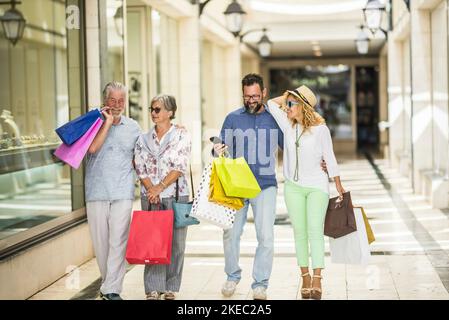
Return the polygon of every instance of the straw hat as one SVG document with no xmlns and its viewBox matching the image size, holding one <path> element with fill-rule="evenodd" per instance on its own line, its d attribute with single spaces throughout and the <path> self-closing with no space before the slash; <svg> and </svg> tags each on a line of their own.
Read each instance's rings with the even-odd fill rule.
<svg viewBox="0 0 449 320">
<path fill-rule="evenodd" d="M 303 85 L 298 88 L 293 90 L 287 90 L 289 93 L 293 95 L 306 104 L 313 108 L 315 107 L 317 103 L 317 99 L 315 95 L 307 86 Z"/>
</svg>

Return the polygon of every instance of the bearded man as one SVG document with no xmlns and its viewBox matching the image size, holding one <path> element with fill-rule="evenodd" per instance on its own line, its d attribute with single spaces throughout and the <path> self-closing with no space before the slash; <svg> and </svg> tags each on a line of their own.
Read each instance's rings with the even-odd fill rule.
<svg viewBox="0 0 449 320">
<path fill-rule="evenodd" d="M 223 143 L 214 144 L 215 155 L 222 155 L 227 151 L 231 158 L 244 157 L 248 163 L 262 190 L 256 198 L 244 200 L 245 206 L 236 213 L 233 228 L 224 231 L 223 238 L 225 261 L 225 271 L 227 279 L 222 288 L 222 294 L 227 297 L 232 296 L 241 277 L 242 270 L 239 266 L 240 240 L 247 218 L 247 213 L 250 203 L 253 212 L 258 244 L 255 254 L 252 276 L 253 280 L 252 287 L 254 300 L 264 300 L 268 298 L 266 292 L 272 269 L 274 245 L 274 225 L 276 214 L 277 183 L 276 174 L 276 158 L 278 146 L 283 150 L 283 135 L 278 125 L 264 104 L 267 93 L 262 77 L 256 74 L 247 74 L 242 81 L 242 86 L 244 106 L 227 115 L 222 127 L 220 137 Z"/>
</svg>

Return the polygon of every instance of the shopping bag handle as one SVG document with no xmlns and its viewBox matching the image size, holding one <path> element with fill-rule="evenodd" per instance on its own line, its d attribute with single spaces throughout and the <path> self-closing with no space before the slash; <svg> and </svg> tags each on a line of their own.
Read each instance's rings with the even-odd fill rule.
<svg viewBox="0 0 449 320">
<path fill-rule="evenodd" d="M 338 208 L 342 206 L 343 204 L 344 199 L 345 201 L 345 195 L 349 195 L 349 192 L 347 192 L 342 195 L 344 196 L 339 195 L 337 198 L 335 202 L 335 208 Z"/>
<path fill-rule="evenodd" d="M 147 211 L 161 211 L 161 202 L 156 203 L 158 204 L 153 204 L 149 203 L 149 210 Z M 156 208 L 156 210 L 152 209 L 154 208 L 153 206 L 157 207 Z"/>
<path fill-rule="evenodd" d="M 193 182 L 192 168 L 190 164 L 190 178 L 192 194 L 192 198 L 195 198 L 195 196 Z M 176 202 L 180 201 L 179 200 L 179 177 L 176 181 Z"/>
</svg>

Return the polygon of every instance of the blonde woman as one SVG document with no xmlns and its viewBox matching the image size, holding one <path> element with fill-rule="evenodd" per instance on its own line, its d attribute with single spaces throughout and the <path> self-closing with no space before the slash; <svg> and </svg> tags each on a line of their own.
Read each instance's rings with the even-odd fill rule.
<svg viewBox="0 0 449 320">
<path fill-rule="evenodd" d="M 333 150 L 330 132 L 323 118 L 314 110 L 317 100 L 313 92 L 304 85 L 294 90 L 288 90 L 281 96 L 268 101 L 269 109 L 284 134 L 284 160 L 283 169 L 286 182 L 284 193 L 286 205 L 294 232 L 295 245 L 298 264 L 301 270 L 302 282 L 301 295 L 303 299 L 321 299 L 322 294 L 321 279 L 321 272 L 324 267 L 324 221 L 329 199 L 329 181 L 328 176 L 335 179 L 337 190 L 341 197 L 345 191 L 341 184 L 337 162 Z M 309 250 L 311 255 L 313 274 L 313 278 L 309 272 Z M 326 162 L 328 175 L 322 170 L 321 163 L 322 159 Z"/>
</svg>

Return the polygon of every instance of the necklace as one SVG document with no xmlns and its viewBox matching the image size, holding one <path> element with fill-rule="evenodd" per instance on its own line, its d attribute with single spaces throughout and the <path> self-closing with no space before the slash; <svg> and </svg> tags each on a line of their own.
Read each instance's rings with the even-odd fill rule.
<svg viewBox="0 0 449 320">
<path fill-rule="evenodd" d="M 299 142 L 301 138 L 304 133 L 304 128 L 302 131 L 300 135 L 299 134 L 298 123 L 296 126 L 296 139 L 295 143 L 296 151 L 296 163 L 294 177 L 294 181 L 296 181 L 296 183 L 299 179 L 299 146 L 300 148 Z"/>
</svg>

